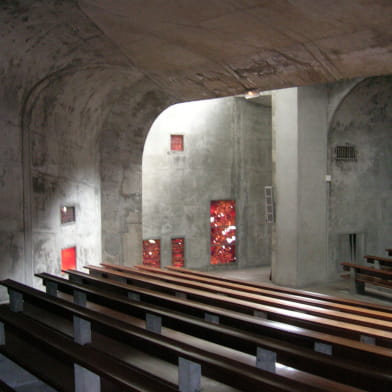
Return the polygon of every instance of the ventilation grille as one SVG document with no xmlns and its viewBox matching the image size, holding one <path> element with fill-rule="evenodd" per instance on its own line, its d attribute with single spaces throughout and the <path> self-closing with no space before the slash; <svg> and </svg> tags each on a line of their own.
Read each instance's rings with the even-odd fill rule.
<svg viewBox="0 0 392 392">
<path fill-rule="evenodd" d="M 357 156 L 355 147 L 352 145 L 346 145 L 342 146 L 336 146 L 335 149 L 335 160 L 338 161 L 355 161 L 357 160 Z"/>
<path fill-rule="evenodd" d="M 274 223 L 275 218 L 274 217 L 274 209 L 273 194 L 273 190 L 272 186 L 265 186 L 264 190 L 265 192 L 265 221 L 270 224 Z"/>
</svg>

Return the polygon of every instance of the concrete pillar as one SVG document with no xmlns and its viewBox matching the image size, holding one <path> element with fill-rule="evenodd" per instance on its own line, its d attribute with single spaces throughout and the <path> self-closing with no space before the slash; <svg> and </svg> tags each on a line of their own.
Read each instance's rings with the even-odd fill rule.
<svg viewBox="0 0 392 392">
<path fill-rule="evenodd" d="M 295 287 L 299 287 L 319 281 L 325 280 L 327 276 L 327 185 L 325 178 L 327 167 L 327 140 L 328 124 L 327 120 L 328 98 L 326 86 L 310 86 L 276 91 L 273 96 L 273 128 L 275 132 L 276 150 L 276 171 L 275 175 L 276 193 L 276 261 L 272 266 L 272 279 L 274 283 Z"/>
<path fill-rule="evenodd" d="M 91 323 L 88 321 L 77 316 L 73 316 L 74 341 L 82 345 L 89 343 L 91 343 L 92 339 L 91 328 Z"/>
<path fill-rule="evenodd" d="M 260 347 L 257 347 L 256 362 L 256 367 L 271 372 L 275 373 L 276 369 L 276 353 L 269 350 L 264 349 Z"/>
<path fill-rule="evenodd" d="M 201 389 L 201 365 L 181 357 L 179 359 L 179 379 L 178 383 L 180 392 L 199 392 Z"/>
<path fill-rule="evenodd" d="M 101 392 L 101 384 L 100 377 L 94 373 L 89 370 L 84 368 L 78 364 L 74 364 L 74 374 L 75 392 Z"/>
<path fill-rule="evenodd" d="M 23 294 L 14 290 L 10 289 L 9 288 L 10 306 L 11 311 L 15 312 L 19 312 L 23 311 L 24 300 L 23 299 Z"/>
</svg>

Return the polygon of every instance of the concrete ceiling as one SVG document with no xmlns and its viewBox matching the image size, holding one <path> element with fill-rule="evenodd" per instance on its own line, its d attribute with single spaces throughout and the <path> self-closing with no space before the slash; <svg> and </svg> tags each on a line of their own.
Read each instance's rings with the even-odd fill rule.
<svg viewBox="0 0 392 392">
<path fill-rule="evenodd" d="M 179 98 L 190 99 L 239 94 L 250 88 L 258 88 L 262 90 L 323 82 L 329 82 L 348 78 L 392 73 L 392 0 L 386 0 L 133 0 L 79 0 L 80 8 L 122 51 L 136 67 L 165 89 Z"/>
</svg>

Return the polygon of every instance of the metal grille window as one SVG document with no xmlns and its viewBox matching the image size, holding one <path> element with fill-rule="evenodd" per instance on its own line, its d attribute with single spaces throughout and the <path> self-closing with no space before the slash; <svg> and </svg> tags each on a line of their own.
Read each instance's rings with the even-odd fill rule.
<svg viewBox="0 0 392 392">
<path fill-rule="evenodd" d="M 336 161 L 355 161 L 357 160 L 357 156 L 355 147 L 352 145 L 343 145 L 339 146 L 335 146 L 335 157 Z"/>
</svg>

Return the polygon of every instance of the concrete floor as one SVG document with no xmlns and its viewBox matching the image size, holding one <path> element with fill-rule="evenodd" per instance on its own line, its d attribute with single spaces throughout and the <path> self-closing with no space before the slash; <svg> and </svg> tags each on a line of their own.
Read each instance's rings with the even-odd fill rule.
<svg viewBox="0 0 392 392">
<path fill-rule="evenodd" d="M 360 295 L 352 292 L 351 287 L 352 283 L 348 277 L 325 283 L 311 285 L 302 288 L 302 290 L 314 292 L 339 297 L 358 300 L 392 306 L 392 290 L 376 288 L 376 287 L 370 285 L 365 287 L 366 295 Z M 209 271 L 209 273 L 219 276 L 253 282 L 266 282 L 273 285 L 269 278 L 270 274 L 270 267 L 258 267 L 239 270 L 213 271 Z"/>
</svg>

